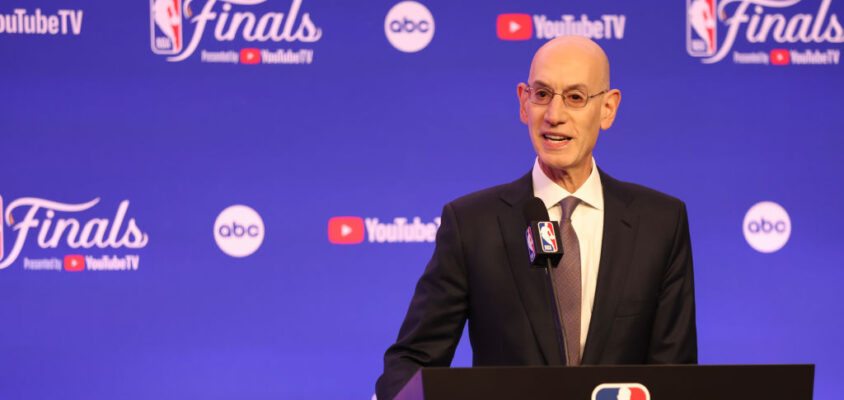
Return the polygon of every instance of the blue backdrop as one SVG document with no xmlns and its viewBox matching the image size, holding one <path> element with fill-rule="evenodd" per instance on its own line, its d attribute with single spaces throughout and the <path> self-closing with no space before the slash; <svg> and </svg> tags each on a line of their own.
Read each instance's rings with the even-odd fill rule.
<svg viewBox="0 0 844 400">
<path fill-rule="evenodd" d="M 570 32 L 592 35 L 611 57 L 613 87 L 622 90 L 622 101 L 614 127 L 601 134 L 595 154 L 598 164 L 613 177 L 649 186 L 687 201 L 694 254 L 701 364 L 816 363 L 816 399 L 834 399 L 843 378 L 844 274 L 838 252 L 842 242 L 842 124 L 842 0 L 681 0 L 644 4 L 626 1 L 424 1 L 421 6 L 390 1 L 349 2 L 322 0 L 178 0 L 119 2 L 40 0 L 3 2 L 0 6 L 0 194 L 3 208 L 0 241 L 0 399 L 93 398 L 247 398 L 370 399 L 382 367 L 381 354 L 394 339 L 416 282 L 434 247 L 422 237 L 392 234 L 397 217 L 435 226 L 443 203 L 471 191 L 510 181 L 529 171 L 535 158 L 525 126 L 519 121 L 516 85 L 526 79 L 531 55 L 551 35 Z M 749 212 L 762 200 L 778 203 L 787 215 Z M 470 366 L 470 347 L 464 340 L 453 365 Z M 787 230 L 754 231 L 744 219 L 759 224 L 780 222 Z M 760 253 L 751 243 L 782 242 L 778 251 Z M 219 215 L 237 203 L 256 212 Z M 228 255 L 233 247 L 255 251 L 243 258 Z"/>
</svg>

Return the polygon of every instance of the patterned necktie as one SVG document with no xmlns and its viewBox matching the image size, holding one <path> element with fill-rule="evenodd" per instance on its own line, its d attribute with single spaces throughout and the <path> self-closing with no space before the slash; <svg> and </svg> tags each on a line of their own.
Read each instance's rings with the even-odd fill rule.
<svg viewBox="0 0 844 400">
<path fill-rule="evenodd" d="M 579 242 L 572 225 L 571 215 L 581 200 L 570 195 L 561 201 L 562 213 L 560 224 L 561 237 L 564 254 L 553 274 L 553 280 L 558 297 L 558 308 L 564 332 L 567 365 L 580 365 L 581 295 L 581 267 Z"/>
</svg>

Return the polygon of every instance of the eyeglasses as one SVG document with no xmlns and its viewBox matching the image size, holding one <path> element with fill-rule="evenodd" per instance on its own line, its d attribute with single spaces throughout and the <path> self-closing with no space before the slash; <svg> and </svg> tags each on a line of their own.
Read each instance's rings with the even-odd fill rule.
<svg viewBox="0 0 844 400">
<path fill-rule="evenodd" d="M 608 92 L 608 88 L 600 92 L 590 96 L 584 91 L 580 89 L 573 89 L 567 90 L 561 93 L 557 93 L 547 88 L 537 88 L 529 86 L 527 88 L 528 98 L 532 103 L 540 105 L 549 105 L 553 99 L 554 95 L 560 95 L 567 107 L 574 108 L 581 108 L 585 107 L 590 99 Z"/>
</svg>

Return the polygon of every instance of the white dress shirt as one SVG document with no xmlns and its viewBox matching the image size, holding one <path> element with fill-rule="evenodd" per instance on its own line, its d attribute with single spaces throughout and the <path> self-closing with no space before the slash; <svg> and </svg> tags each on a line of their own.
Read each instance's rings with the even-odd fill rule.
<svg viewBox="0 0 844 400">
<path fill-rule="evenodd" d="M 554 182 L 544 173 L 536 159 L 532 172 L 534 195 L 542 200 L 548 209 L 550 219 L 556 221 L 560 220 L 562 212 L 559 202 L 570 195 L 581 200 L 573 212 L 571 219 L 574 230 L 578 238 L 581 261 L 581 315 L 580 350 L 582 355 L 585 344 L 591 317 L 595 294 L 601 251 L 604 215 L 604 201 L 601 180 L 593 157 L 591 173 L 583 185 L 572 194 Z"/>
</svg>

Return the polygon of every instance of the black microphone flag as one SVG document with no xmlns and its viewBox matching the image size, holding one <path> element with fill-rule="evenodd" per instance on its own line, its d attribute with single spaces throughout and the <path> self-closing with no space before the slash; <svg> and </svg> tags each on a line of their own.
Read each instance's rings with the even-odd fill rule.
<svg viewBox="0 0 844 400">
<path fill-rule="evenodd" d="M 561 244 L 561 240 L 558 222 L 550 220 L 545 206 L 541 199 L 534 197 L 525 204 L 523 211 L 528 226 L 525 234 L 531 265 L 542 267 L 549 265 L 548 261 L 551 261 L 550 265 L 556 266 L 563 254 L 563 250 Z"/>
</svg>

